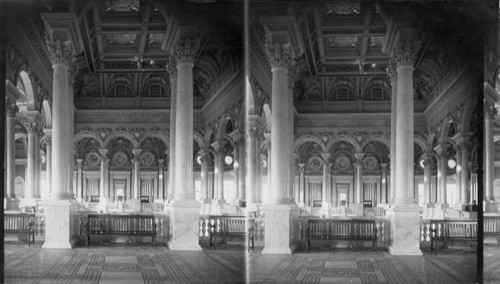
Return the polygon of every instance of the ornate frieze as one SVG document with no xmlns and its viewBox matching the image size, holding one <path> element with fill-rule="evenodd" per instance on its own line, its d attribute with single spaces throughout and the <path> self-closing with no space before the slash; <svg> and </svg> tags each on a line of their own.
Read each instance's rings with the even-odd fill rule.
<svg viewBox="0 0 500 284">
<path fill-rule="evenodd" d="M 403 42 L 397 42 L 394 49 L 394 62 L 395 60 L 397 66 L 407 66 L 405 65 L 413 66 L 414 62 L 415 62 L 420 45 L 420 41 L 405 41 Z"/>
<path fill-rule="evenodd" d="M 397 69 L 396 63 L 393 57 L 388 60 L 387 74 L 391 81 L 391 83 L 397 81 L 397 72 L 396 67 Z"/>
<path fill-rule="evenodd" d="M 168 73 L 171 80 L 175 80 L 177 77 L 177 64 L 176 57 L 171 55 L 172 56 L 168 56 L 167 62 L 165 66 L 167 73 Z"/>
<path fill-rule="evenodd" d="M 498 113 L 498 111 L 495 107 L 495 106 L 490 104 L 489 102 L 485 101 L 484 106 L 484 111 L 485 119 L 494 120 L 494 116 Z"/>
<path fill-rule="evenodd" d="M 194 39 L 186 38 L 188 39 L 180 39 L 177 44 L 174 45 L 174 55 L 176 60 L 178 64 L 181 63 L 194 63 L 194 61 L 198 55 L 200 42 L 200 38 L 196 38 Z"/>
<path fill-rule="evenodd" d="M 69 66 L 73 61 L 73 45 L 71 41 L 59 41 L 61 40 L 54 41 L 50 41 L 47 36 L 46 41 L 49 53 L 49 57 L 51 61 L 53 66 L 61 64 L 67 65 Z"/>
</svg>

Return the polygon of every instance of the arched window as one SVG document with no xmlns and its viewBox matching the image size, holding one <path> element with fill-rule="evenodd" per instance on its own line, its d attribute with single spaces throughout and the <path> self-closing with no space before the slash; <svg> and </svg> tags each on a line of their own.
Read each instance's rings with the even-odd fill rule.
<svg viewBox="0 0 500 284">
<path fill-rule="evenodd" d="M 147 85 L 146 86 L 142 93 L 142 97 L 167 97 L 167 90 L 161 85 L 157 83 L 151 83 Z"/>
<path fill-rule="evenodd" d="M 133 97 L 133 93 L 131 88 L 127 85 L 123 83 L 117 83 L 115 84 L 109 88 L 108 93 L 108 97 Z"/>
<path fill-rule="evenodd" d="M 379 87 L 374 87 L 369 89 L 368 89 L 364 95 L 363 100 L 366 101 L 390 101 L 391 99 L 389 94 L 387 90 L 383 88 Z"/>
<path fill-rule="evenodd" d="M 330 95 L 329 98 L 330 101 L 356 101 L 356 99 L 354 93 L 351 89 L 343 87 L 341 87 L 333 90 Z"/>
</svg>

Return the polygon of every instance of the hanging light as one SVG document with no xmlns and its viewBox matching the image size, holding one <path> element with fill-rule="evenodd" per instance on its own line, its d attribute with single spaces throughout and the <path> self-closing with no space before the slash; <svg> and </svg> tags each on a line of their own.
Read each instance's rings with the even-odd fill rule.
<svg viewBox="0 0 500 284">
<path fill-rule="evenodd" d="M 230 155 L 226 155 L 224 159 L 224 161 L 226 164 L 227 165 L 231 165 L 233 161 L 233 159 Z"/>
<path fill-rule="evenodd" d="M 454 169 L 456 166 L 456 161 L 453 159 L 449 159 L 447 165 L 448 163 L 448 167 L 451 169 Z"/>
<path fill-rule="evenodd" d="M 198 155 L 196 159 L 197 162 L 200 166 L 201 164 L 201 155 Z"/>
</svg>

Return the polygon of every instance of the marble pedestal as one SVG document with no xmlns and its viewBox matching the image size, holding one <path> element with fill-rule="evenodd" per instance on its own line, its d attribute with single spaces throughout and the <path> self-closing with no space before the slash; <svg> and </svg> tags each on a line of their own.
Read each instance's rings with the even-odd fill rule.
<svg viewBox="0 0 500 284">
<path fill-rule="evenodd" d="M 141 200 L 139 199 L 132 199 L 133 211 L 136 212 L 141 212 Z"/>
<path fill-rule="evenodd" d="M 392 214 L 390 214 L 391 222 L 391 237 L 389 251 L 392 255 L 422 255 L 422 252 L 419 247 L 420 245 L 420 208 L 415 204 L 395 204 Z"/>
<path fill-rule="evenodd" d="M 498 205 L 499 207 L 499 202 L 495 201 L 487 201 L 484 205 L 484 212 L 490 213 L 494 213 L 499 212 Z"/>
<path fill-rule="evenodd" d="M 197 251 L 201 250 L 201 246 L 199 244 L 199 224 L 200 220 L 199 217 L 200 203 L 193 200 L 183 200 L 181 201 L 173 201 L 168 208 L 170 217 L 169 230 L 168 247 L 172 250 L 184 250 Z"/>
<path fill-rule="evenodd" d="M 298 209 L 289 205 L 264 205 L 265 223 L 266 233 L 264 247 L 261 254 L 290 254 L 298 247 L 298 237 L 297 233 L 299 229 L 294 227 L 298 225 Z"/>
<path fill-rule="evenodd" d="M 356 216 L 362 216 L 364 215 L 364 211 L 363 204 L 361 203 L 357 203 L 353 204 L 353 207 L 356 213 Z"/>
<path fill-rule="evenodd" d="M 74 237 L 72 227 L 79 225 L 77 224 L 72 224 L 72 216 L 78 211 L 78 204 L 73 203 L 69 200 L 49 200 L 51 199 L 45 201 L 45 242 L 41 248 L 70 249 L 76 244 L 76 238 Z"/>
<path fill-rule="evenodd" d="M 5 210 L 11 210 L 15 211 L 19 210 L 19 206 L 20 200 L 13 198 L 11 198 L 7 197 L 5 201 Z"/>
</svg>

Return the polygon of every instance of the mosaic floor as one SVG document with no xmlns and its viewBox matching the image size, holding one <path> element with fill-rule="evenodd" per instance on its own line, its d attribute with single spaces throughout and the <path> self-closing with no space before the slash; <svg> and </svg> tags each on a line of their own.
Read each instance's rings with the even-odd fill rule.
<svg viewBox="0 0 500 284">
<path fill-rule="evenodd" d="M 200 252 L 179 252 L 160 246 L 156 249 L 149 246 L 128 246 L 122 245 L 79 247 L 72 250 L 45 250 L 39 245 L 29 248 L 24 244 L 5 244 L 5 283 L 206 283 L 245 283 L 245 250 L 240 247 L 223 246 L 216 250 L 205 248 Z M 251 277 L 247 282 L 256 283 L 440 283 L 475 283 L 476 256 L 474 252 L 443 252 L 437 255 L 397 257 L 391 255 L 386 251 L 316 249 L 310 252 L 298 252 L 291 255 L 262 255 L 260 248 L 249 252 L 250 273 Z M 485 277 L 490 280 L 485 283 L 500 283 L 500 247 L 485 254 Z"/>
<path fill-rule="evenodd" d="M 485 246 L 484 253 L 484 283 L 496 284 L 500 284 L 500 247 Z"/>
</svg>

